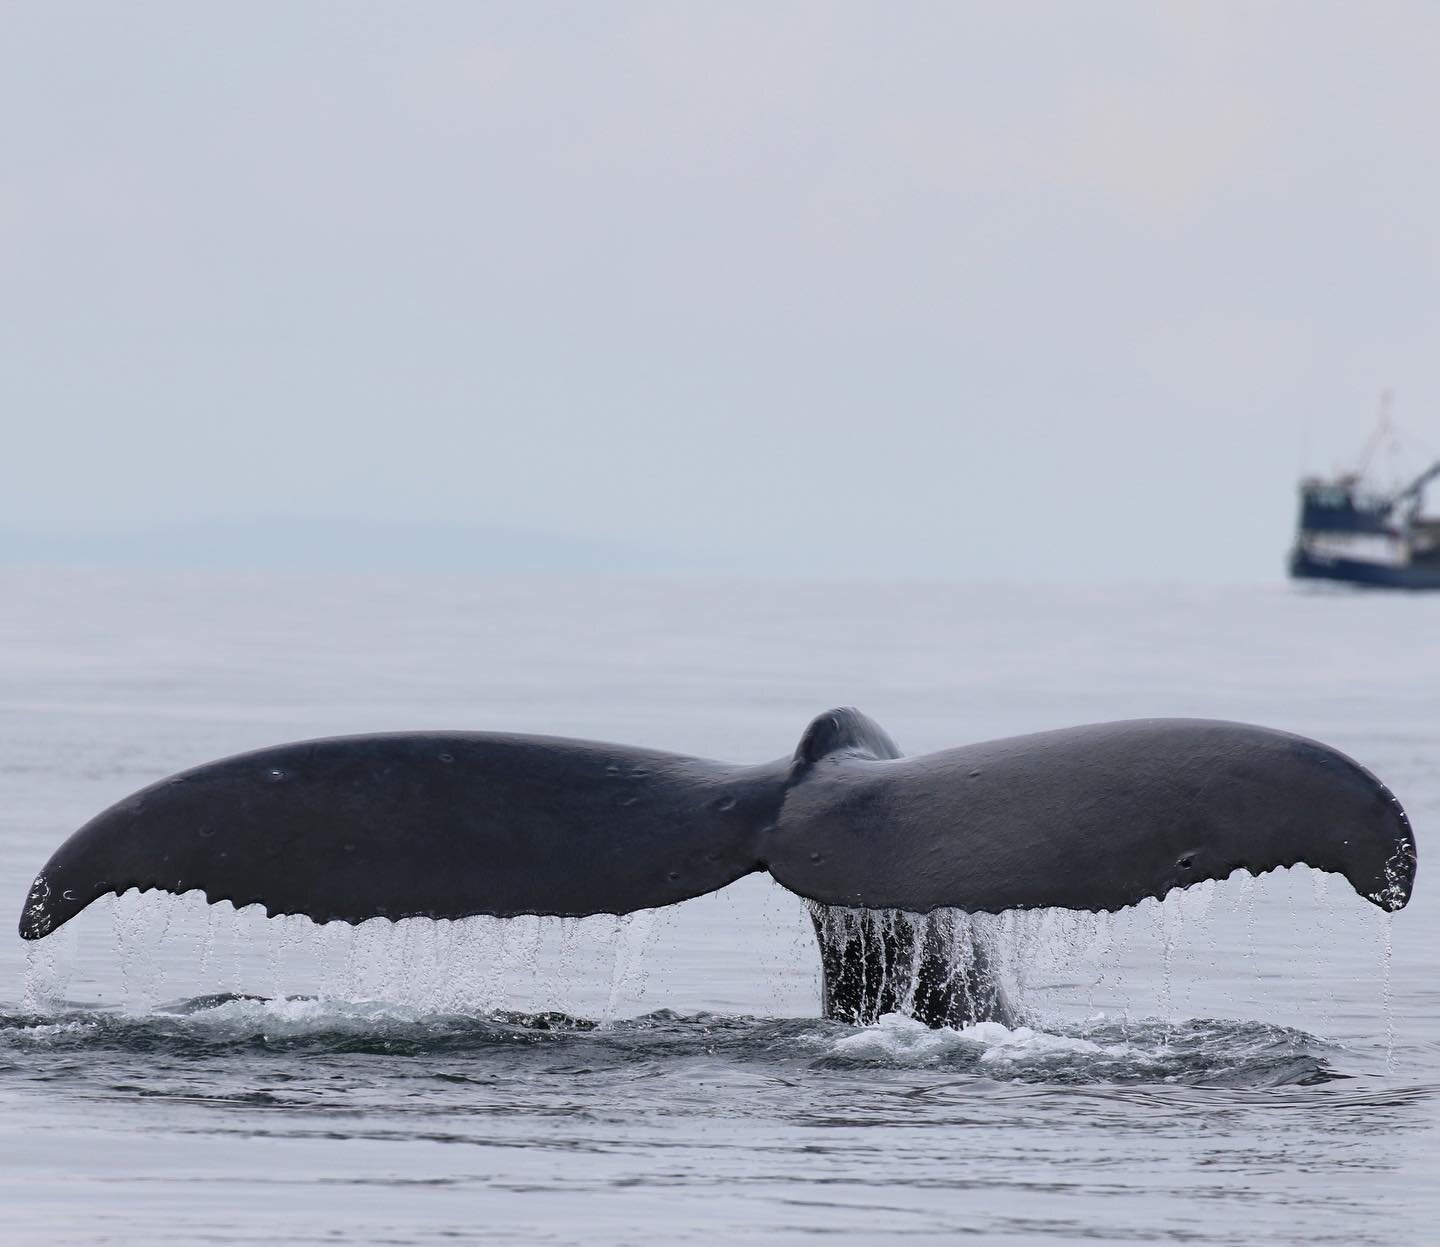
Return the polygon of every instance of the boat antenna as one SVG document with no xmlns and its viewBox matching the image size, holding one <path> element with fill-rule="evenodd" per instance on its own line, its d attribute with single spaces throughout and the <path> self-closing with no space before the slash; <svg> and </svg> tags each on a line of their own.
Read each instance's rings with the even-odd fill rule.
<svg viewBox="0 0 1440 1247">
<path fill-rule="evenodd" d="M 1382 441 L 1392 434 L 1392 426 L 1391 415 L 1393 403 L 1393 391 L 1388 386 L 1381 392 L 1377 420 L 1377 425 L 1363 448 L 1355 475 L 1360 478 L 1364 476 L 1375 453 Z"/>
</svg>

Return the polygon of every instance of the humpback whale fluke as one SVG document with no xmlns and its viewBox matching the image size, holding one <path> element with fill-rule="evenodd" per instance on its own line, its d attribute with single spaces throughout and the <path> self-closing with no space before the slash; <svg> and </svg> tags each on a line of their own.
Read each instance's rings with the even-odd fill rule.
<svg viewBox="0 0 1440 1247">
<path fill-rule="evenodd" d="M 1019 908 L 1119 909 L 1197 882 L 1303 863 L 1344 875 L 1362 897 L 1390 911 L 1408 902 L 1416 867 L 1416 845 L 1405 813 L 1386 787 L 1362 766 L 1319 742 L 1258 726 L 1201 720 L 1132 720 L 1039 733 L 906 758 L 880 726 L 856 710 L 839 708 L 813 720 L 792 757 L 752 767 L 624 746 L 548 737 L 470 732 L 415 732 L 332 738 L 281 745 L 212 762 L 161 780 L 103 811 L 64 842 L 41 870 L 21 911 L 21 937 L 42 939 L 105 893 L 158 889 L 329 922 L 374 918 L 620 914 L 695 898 L 760 869 L 811 903 L 822 938 L 827 1015 L 867 1020 L 885 1009 L 880 975 L 862 974 L 867 956 L 918 967 L 909 1005 L 920 1018 L 938 1025 L 1000 1008 L 974 986 L 948 987 L 936 967 L 944 951 L 933 911 L 997 912 Z M 875 949 L 856 937 L 828 938 L 826 916 L 834 908 L 904 911 L 915 918 Z"/>
</svg>

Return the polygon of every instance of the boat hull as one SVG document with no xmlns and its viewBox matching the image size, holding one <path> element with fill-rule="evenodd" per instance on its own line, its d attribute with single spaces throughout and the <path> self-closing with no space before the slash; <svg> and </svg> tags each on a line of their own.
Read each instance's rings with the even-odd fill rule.
<svg viewBox="0 0 1440 1247">
<path fill-rule="evenodd" d="M 1407 590 L 1440 590 L 1440 560 L 1413 561 L 1407 564 L 1387 564 L 1342 557 L 1317 557 L 1303 549 L 1296 549 L 1291 554 L 1289 571 L 1292 578 L 1336 581 L 1370 587 Z"/>
</svg>

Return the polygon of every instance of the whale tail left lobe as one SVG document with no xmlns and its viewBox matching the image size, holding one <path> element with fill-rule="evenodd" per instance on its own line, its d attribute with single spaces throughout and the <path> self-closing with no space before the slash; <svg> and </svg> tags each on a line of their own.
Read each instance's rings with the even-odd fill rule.
<svg viewBox="0 0 1440 1247">
<path fill-rule="evenodd" d="M 618 745 L 519 735 L 425 732 L 335 738 L 277 746 L 199 766 L 153 784 L 102 812 L 63 843 L 42 869 L 23 910 L 19 933 L 28 940 L 44 937 L 101 895 L 129 890 L 202 891 L 210 902 L 263 905 L 270 915 L 303 914 L 316 922 L 491 915 L 624 913 L 706 894 L 758 868 L 757 835 L 778 799 L 780 774 Z"/>
</svg>

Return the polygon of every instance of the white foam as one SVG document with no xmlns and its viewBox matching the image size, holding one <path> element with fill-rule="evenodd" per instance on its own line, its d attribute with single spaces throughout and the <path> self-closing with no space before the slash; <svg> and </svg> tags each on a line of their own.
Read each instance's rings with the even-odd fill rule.
<svg viewBox="0 0 1440 1247">
<path fill-rule="evenodd" d="M 357 1001 L 292 997 L 265 998 L 236 998 L 185 1014 L 186 1021 L 201 1028 L 236 1037 L 256 1033 L 282 1037 L 294 1037 L 339 1031 L 374 1034 L 394 1025 L 411 1026 L 451 1016 L 408 1005 L 372 1000 Z"/>
<path fill-rule="evenodd" d="M 1053 1034 L 1027 1026 L 1008 1027 L 998 1022 L 986 1021 L 959 1028 L 933 1029 L 900 1013 L 884 1014 L 874 1025 L 835 1042 L 834 1051 L 852 1058 L 869 1059 L 899 1064 L 926 1064 L 958 1049 L 980 1049 L 980 1063 L 1017 1063 L 1039 1060 L 1062 1054 L 1080 1054 L 1112 1057 L 1125 1054 L 1121 1048 L 1107 1048 L 1084 1039 Z"/>
<path fill-rule="evenodd" d="M 95 1023 L 76 1020 L 58 1023 L 47 1023 L 16 1027 L 0 1027 L 0 1035 L 22 1041 L 51 1039 L 65 1036 L 89 1033 L 95 1031 Z"/>
</svg>

